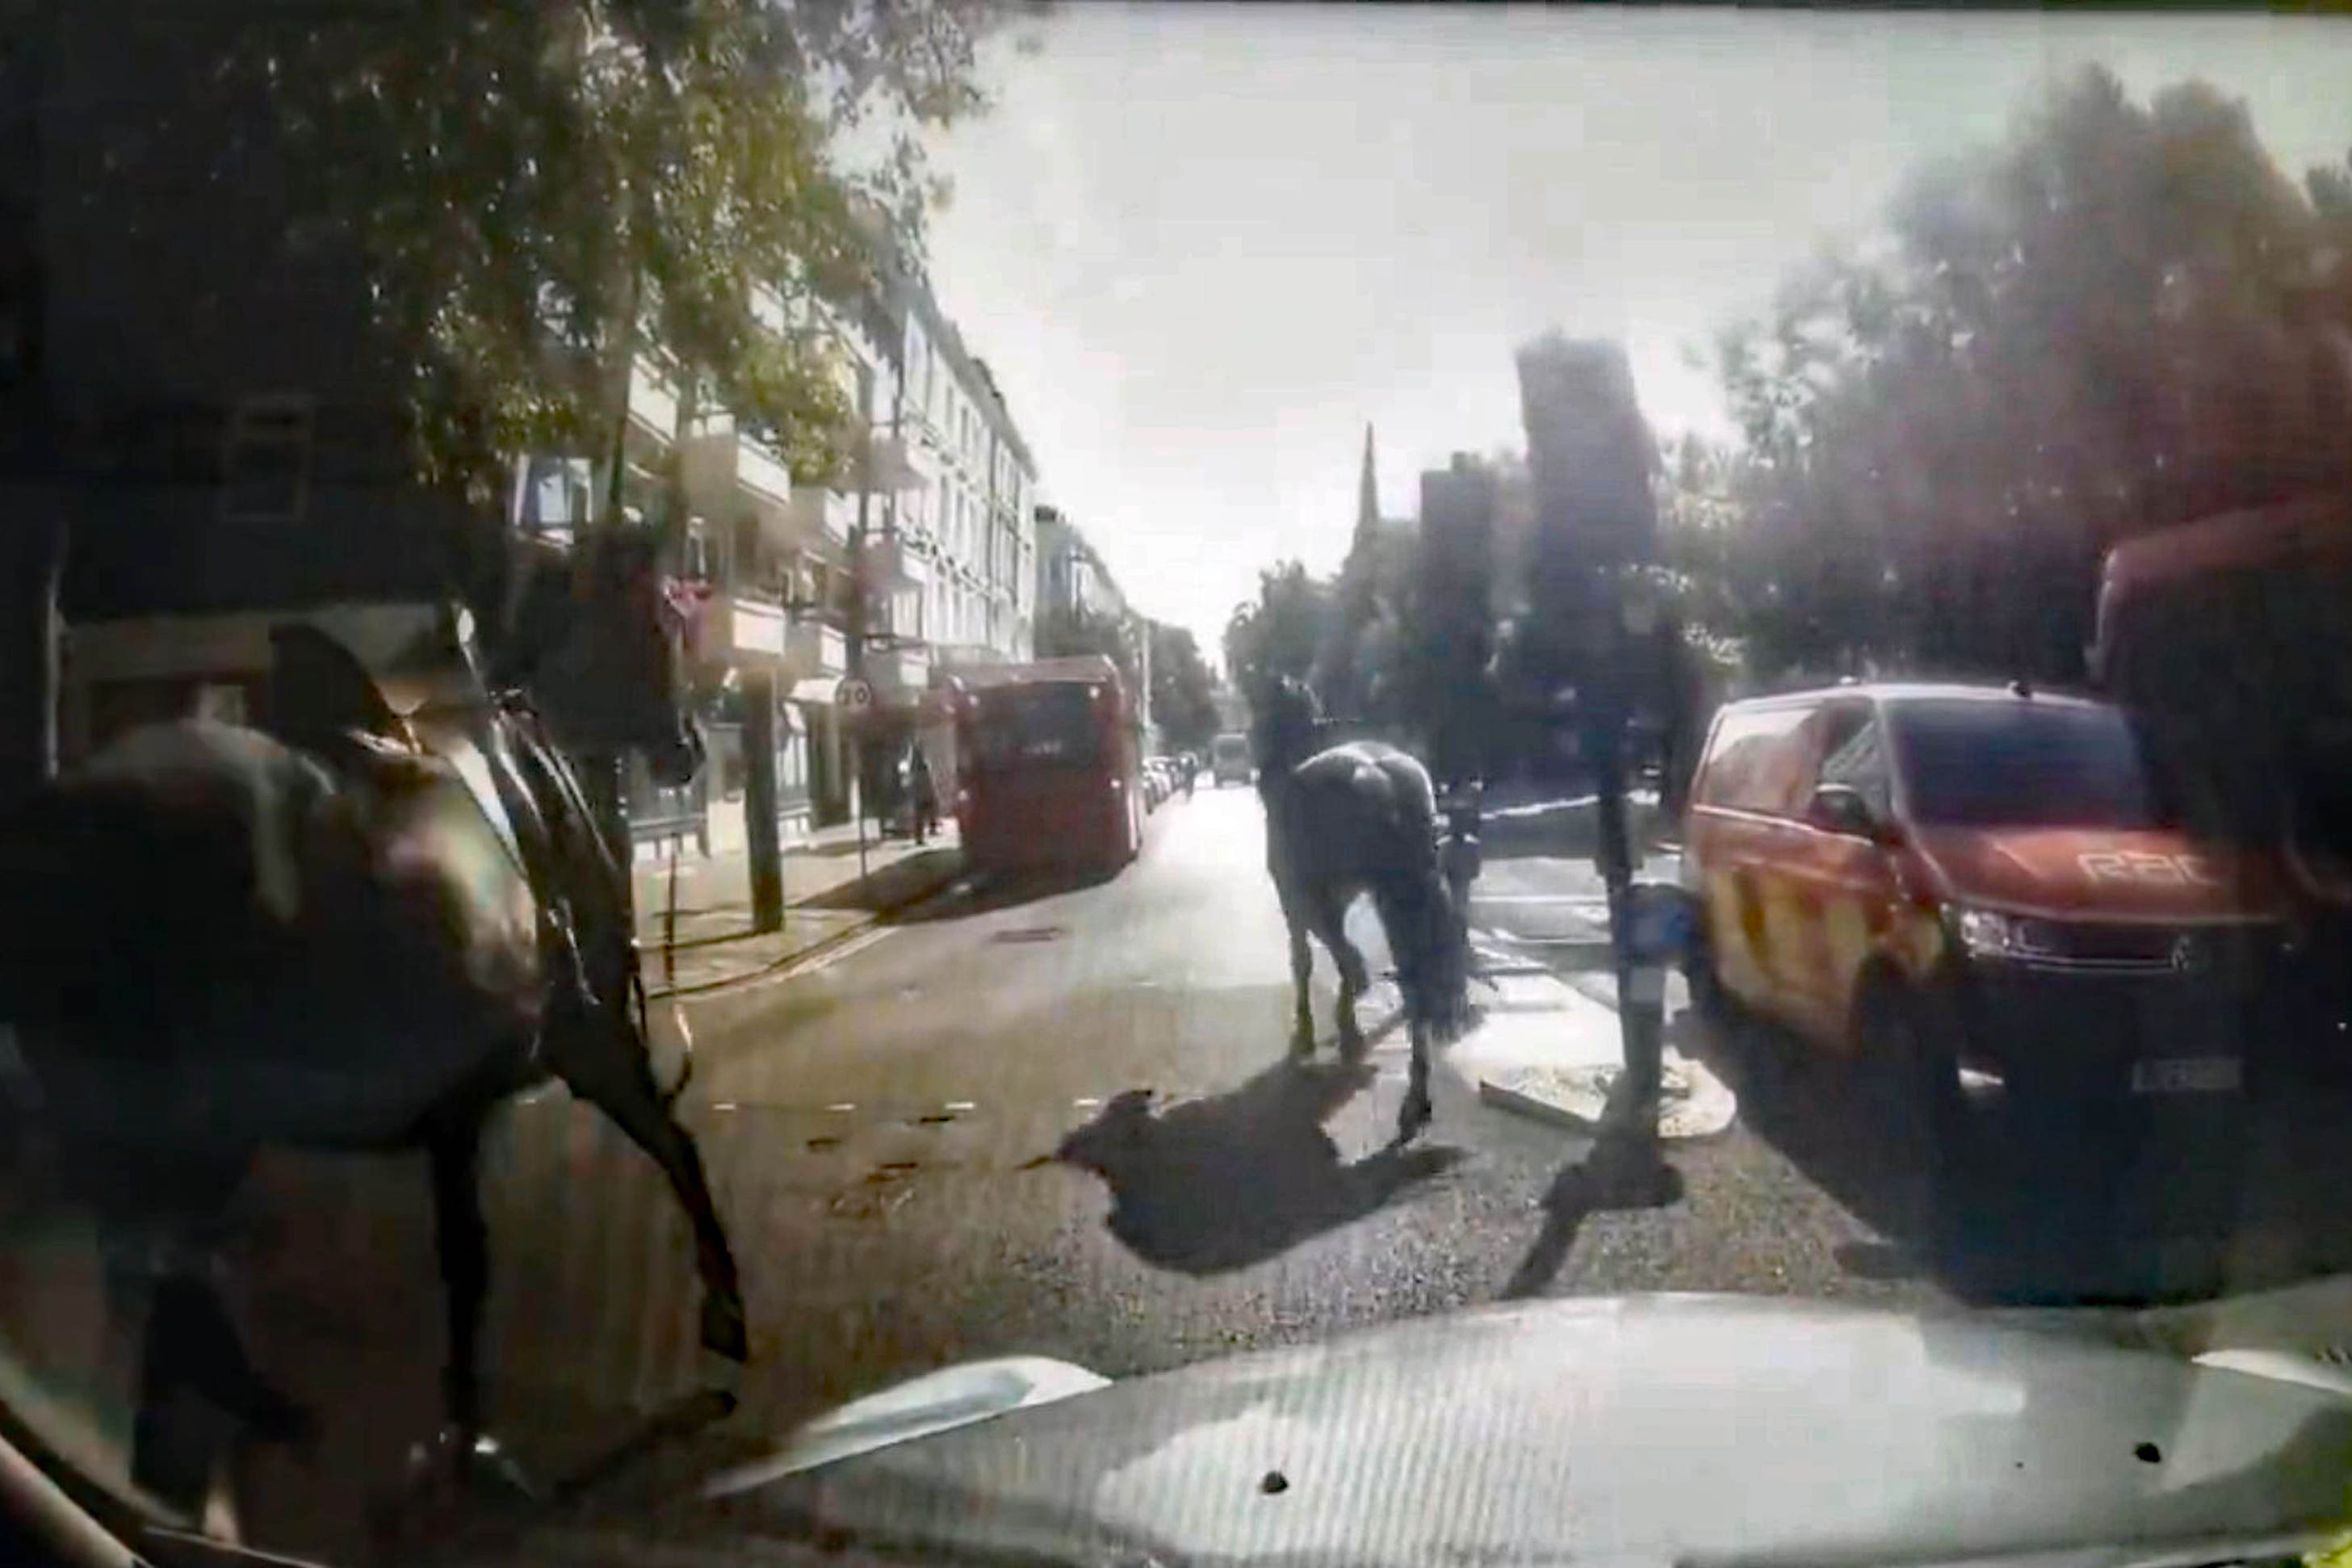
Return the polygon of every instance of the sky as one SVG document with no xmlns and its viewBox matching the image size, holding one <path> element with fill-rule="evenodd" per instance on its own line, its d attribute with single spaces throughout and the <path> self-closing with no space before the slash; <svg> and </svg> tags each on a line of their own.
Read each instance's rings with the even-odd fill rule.
<svg viewBox="0 0 2352 1568">
<path fill-rule="evenodd" d="M 2269 149 L 2289 171 L 2345 157 L 2352 139 L 2352 22 L 2263 17 L 1852 15 L 1112 5 L 1083 0 L 989 46 L 982 68 L 994 109 L 941 136 L 933 155 L 953 189 L 930 234 L 933 287 L 971 348 L 988 360 L 1040 468 L 1040 491 L 1087 531 L 1137 609 L 1192 628 L 1213 658 L 1226 617 L 1277 558 L 1335 569 L 1352 531 L 1364 426 L 1375 426 L 1383 513 L 1414 515 L 1420 474 L 1452 453 L 1520 445 L 1512 348 L 1551 326 L 1625 343 L 1645 413 L 1660 431 L 1726 429 L 1719 394 L 1692 356 L 1828 241 L 1868 233 L 1906 172 L 1937 156 L 1999 139 L 2040 79 L 2097 60 L 2138 93 L 2196 75 L 2245 100 Z"/>
</svg>

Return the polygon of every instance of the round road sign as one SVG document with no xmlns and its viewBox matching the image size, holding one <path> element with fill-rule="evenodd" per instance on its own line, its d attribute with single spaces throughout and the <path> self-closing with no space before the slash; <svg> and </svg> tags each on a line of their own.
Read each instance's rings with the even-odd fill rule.
<svg viewBox="0 0 2352 1568">
<path fill-rule="evenodd" d="M 835 705 L 846 710 L 858 711 L 871 709 L 874 703 L 874 692 L 870 684 L 863 679 L 850 677 L 840 680 L 835 692 Z"/>
</svg>

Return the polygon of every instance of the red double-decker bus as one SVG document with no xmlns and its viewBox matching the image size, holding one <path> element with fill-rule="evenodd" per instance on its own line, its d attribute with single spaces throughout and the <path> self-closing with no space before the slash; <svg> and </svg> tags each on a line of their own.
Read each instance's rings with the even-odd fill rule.
<svg viewBox="0 0 2352 1568">
<path fill-rule="evenodd" d="M 1133 859 L 1141 847 L 1145 809 L 1140 792 L 1140 751 L 1133 704 L 1114 662 L 1092 656 L 960 670 L 956 718 L 960 767 L 957 810 L 966 858 L 974 869 L 989 872 L 1045 868 L 1114 870 Z"/>
</svg>

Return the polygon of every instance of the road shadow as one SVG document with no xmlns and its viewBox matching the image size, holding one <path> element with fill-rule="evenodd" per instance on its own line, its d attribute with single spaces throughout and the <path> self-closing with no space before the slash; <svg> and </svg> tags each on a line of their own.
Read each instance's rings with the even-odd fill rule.
<svg viewBox="0 0 2352 1568">
<path fill-rule="evenodd" d="M 1101 885 L 1116 878 L 1120 868 L 1056 869 L 989 875 L 951 897 L 918 900 L 885 909 L 884 919 L 889 924 L 917 924 L 959 920 L 1037 902 L 1066 893 Z"/>
<path fill-rule="evenodd" d="M 1897 1138 L 1857 1068 L 1832 1060 L 1783 1031 L 1746 1016 L 1706 1024 L 1689 1012 L 1674 1021 L 1674 1044 L 1709 1063 L 1738 1093 L 1741 1121 L 1822 1191 L 1885 1239 L 1840 1247 L 1839 1264 L 1857 1280 L 1928 1279 L 1971 1305 L 2144 1307 L 2264 1289 L 2352 1268 L 2352 1215 L 2339 1199 L 2352 1181 L 2352 1099 L 2311 1089 L 2168 1105 L 2030 1115 L 2003 1103 L 1997 1085 L 1977 1088 L 1968 1157 L 1931 1169 L 1926 1151 Z"/>
<path fill-rule="evenodd" d="M 784 852 L 790 856 L 812 858 L 836 858 L 871 852 L 896 838 L 870 830 L 863 845 L 855 837 L 793 847 Z"/>
<path fill-rule="evenodd" d="M 1071 1132 L 1048 1159 L 1100 1175 L 1113 1196 L 1106 1227 L 1137 1257 L 1158 1267 L 1198 1276 L 1231 1272 L 1274 1258 L 1314 1236 L 1350 1224 L 1379 1210 L 1410 1186 L 1443 1173 L 1460 1161 L 1463 1152 L 1451 1146 L 1391 1146 L 1348 1163 L 1321 1123 L 1373 1079 L 1371 1067 L 1285 1060 L 1227 1093 L 1154 1110 L 1152 1091 L 1134 1089 L 1111 1100 L 1095 1120 Z"/>
<path fill-rule="evenodd" d="M 1537 1296 L 1554 1279 L 1569 1255 L 1586 1218 L 1596 1212 L 1664 1208 L 1682 1200 L 1685 1189 L 1680 1173 L 1664 1160 L 1656 1138 L 1627 1131 L 1635 1124 L 1619 1097 L 1624 1080 L 1621 1078 L 1602 1112 L 1602 1131 L 1583 1156 L 1563 1166 L 1538 1204 L 1546 1215 L 1538 1234 L 1500 1292 L 1504 1300 Z"/>
<path fill-rule="evenodd" d="M 906 906 L 941 885 L 961 864 L 961 850 L 950 846 L 914 852 L 853 879 L 793 903 L 794 909 L 887 913 Z"/>
</svg>

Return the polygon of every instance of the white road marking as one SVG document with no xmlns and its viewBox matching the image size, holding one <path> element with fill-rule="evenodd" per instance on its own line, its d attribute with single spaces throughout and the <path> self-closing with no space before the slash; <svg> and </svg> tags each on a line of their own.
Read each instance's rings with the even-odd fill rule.
<svg viewBox="0 0 2352 1568">
<path fill-rule="evenodd" d="M 730 1112 L 739 1109 L 735 1102 L 716 1102 L 710 1108 L 713 1111 L 721 1112 Z"/>
<path fill-rule="evenodd" d="M 829 1104 L 826 1108 L 830 1112 L 842 1113 L 850 1112 L 856 1110 L 855 1102 L 835 1102 Z"/>
<path fill-rule="evenodd" d="M 976 1109 L 974 1102 L 961 1100 L 946 1102 L 944 1109 L 951 1112 L 965 1112 Z"/>
<path fill-rule="evenodd" d="M 1072 1103 L 1075 1108 L 1088 1110 L 1098 1108 L 1103 1102 L 1098 1097 L 1081 1097 L 1074 1100 Z"/>
<path fill-rule="evenodd" d="M 773 969 L 712 984 L 710 994 L 692 994 L 680 998 L 687 1005 L 732 998 L 750 992 L 819 973 L 841 961 L 849 958 L 894 934 L 898 927 L 875 926 L 824 951 L 795 959 Z"/>
<path fill-rule="evenodd" d="M 845 940 L 797 966 L 789 966 L 778 973 L 782 976 L 819 972 L 867 949 L 894 934 L 896 928 L 878 925 Z"/>
</svg>

